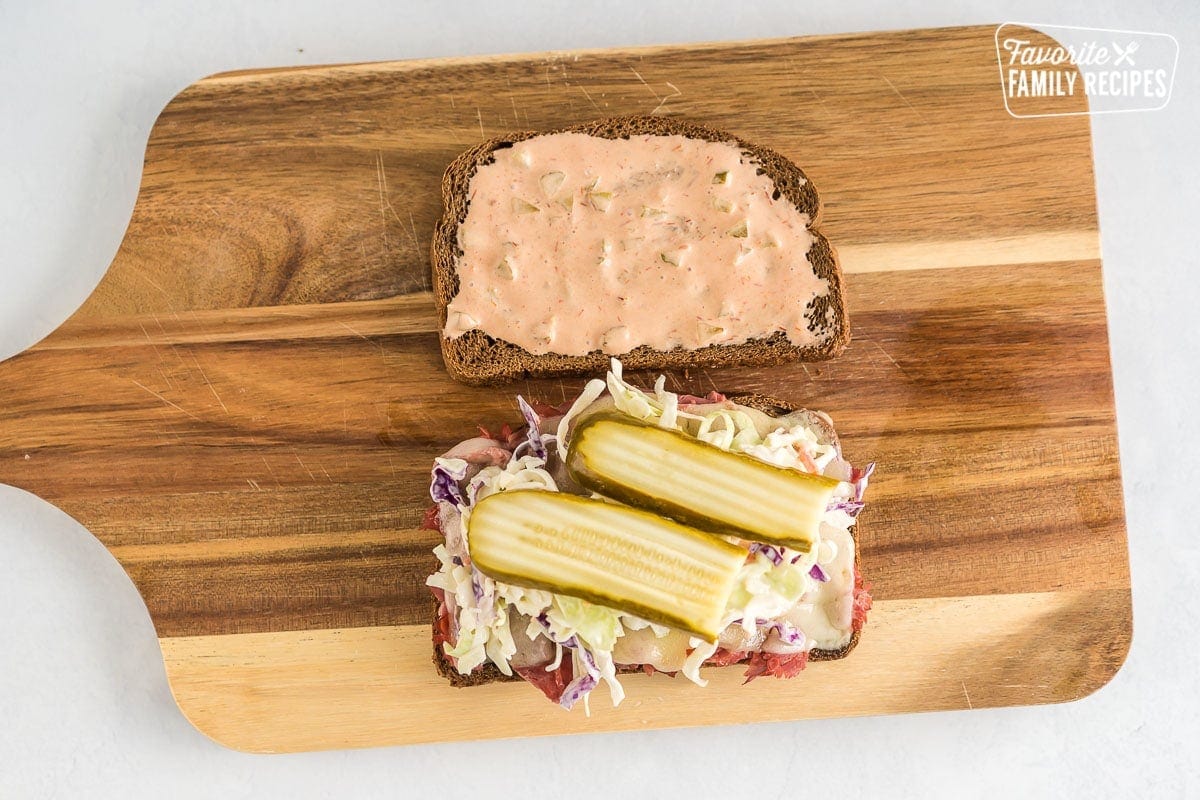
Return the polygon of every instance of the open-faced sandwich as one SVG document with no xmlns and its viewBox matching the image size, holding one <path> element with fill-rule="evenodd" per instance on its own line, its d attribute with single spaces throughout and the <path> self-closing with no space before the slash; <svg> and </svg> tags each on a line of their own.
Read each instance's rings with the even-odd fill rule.
<svg viewBox="0 0 1200 800">
<path fill-rule="evenodd" d="M 649 392 L 628 384 L 615 358 L 605 380 L 592 380 L 570 407 L 546 407 L 517 398 L 525 422 L 464 441 L 437 459 L 432 471 L 432 507 L 426 524 L 441 531 L 445 541 L 434 549 L 441 566 L 427 581 L 435 596 L 434 659 L 440 673 L 458 687 L 522 678 L 568 709 L 604 681 L 616 705 L 625 696 L 618 675 L 634 671 L 680 673 L 702 686 L 701 667 L 744 664 L 746 677 L 794 677 L 808 662 L 845 657 L 856 644 L 871 602 L 858 571 L 854 533 L 872 465 L 855 469 L 843 457 L 829 417 L 759 395 L 699 397 L 667 391 L 662 376 Z"/>
<path fill-rule="evenodd" d="M 615 355 L 630 369 L 670 369 L 825 360 L 840 354 L 850 336 L 842 278 L 835 250 L 819 230 L 820 198 L 808 176 L 783 154 L 725 132 L 670 117 L 648 115 L 606 119 L 555 130 L 515 132 L 480 143 L 455 159 L 445 172 L 442 189 L 445 213 L 434 229 L 431 252 L 433 290 L 441 327 L 441 343 L 446 369 L 457 380 L 476 385 L 494 384 L 531 376 L 598 374 Z"/>
</svg>

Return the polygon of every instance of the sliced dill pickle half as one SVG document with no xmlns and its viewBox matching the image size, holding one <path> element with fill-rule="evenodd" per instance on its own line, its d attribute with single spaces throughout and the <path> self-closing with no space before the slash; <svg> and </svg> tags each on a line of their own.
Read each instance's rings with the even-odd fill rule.
<svg viewBox="0 0 1200 800">
<path fill-rule="evenodd" d="M 468 522 L 468 549 L 476 568 L 496 580 L 577 597 L 691 633 L 710 642 L 716 642 L 725 608 L 748 550 L 649 512 L 609 502 L 552 491 L 518 490 L 491 494 L 473 507 Z"/>
<path fill-rule="evenodd" d="M 772 465 L 746 455 L 729 452 L 680 432 L 645 424 L 623 415 L 602 413 L 583 420 L 572 434 L 568 449 L 567 470 L 577 483 L 601 495 L 666 516 L 700 529 L 808 552 L 818 539 L 820 523 L 838 481 L 828 477 Z"/>
</svg>

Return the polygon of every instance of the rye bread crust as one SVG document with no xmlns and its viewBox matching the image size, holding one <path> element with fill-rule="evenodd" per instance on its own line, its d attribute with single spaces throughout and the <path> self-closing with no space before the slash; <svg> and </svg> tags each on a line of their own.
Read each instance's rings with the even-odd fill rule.
<svg viewBox="0 0 1200 800">
<path fill-rule="evenodd" d="M 452 664 L 436 640 L 433 646 L 433 662 L 438 673 L 453 686 L 461 688 L 481 685 L 498 681 L 509 682 L 524 680 L 518 674 L 505 675 L 492 663 L 486 662 L 468 674 L 460 674 Z M 837 434 L 824 416 L 809 412 L 794 405 L 766 395 L 756 393 L 728 395 L 728 400 L 760 411 L 770 416 L 778 417 L 795 412 L 806 412 L 811 424 L 820 430 L 822 436 L 829 442 L 838 443 Z M 833 650 L 812 649 L 809 653 L 809 661 L 831 661 L 846 657 L 857 646 L 861 631 L 854 631 L 849 641 L 841 648 Z M 855 542 L 855 568 L 859 565 L 858 524 L 849 529 L 852 538 Z M 629 674 L 643 671 L 638 665 L 617 665 L 617 674 Z M 433 602 L 432 625 L 436 631 L 439 602 L 435 598 Z M 731 666 L 748 662 L 748 657 L 727 665 Z"/>
<path fill-rule="evenodd" d="M 747 142 L 731 134 L 675 118 L 656 116 L 629 116 L 604 119 L 554 130 L 516 132 L 486 140 L 458 156 L 448 167 L 442 181 L 444 212 L 434 229 L 431 248 L 432 283 L 439 323 L 439 337 L 446 369 L 457 380 L 470 385 L 494 385 L 524 378 L 587 374 L 606 369 L 609 357 L 599 350 L 580 357 L 557 354 L 536 355 L 516 345 L 474 329 L 453 340 L 440 336 L 446 325 L 448 305 L 460 289 L 455 264 L 461 255 L 456 232 L 467 216 L 470 182 L 477 169 L 493 160 L 495 152 L 523 140 L 545 134 L 576 132 L 609 139 L 627 138 L 633 135 L 679 135 L 707 141 L 733 143 L 759 164 L 759 170 L 774 182 L 777 198 L 783 198 L 810 217 L 814 242 L 807 256 L 816 274 L 829 282 L 829 293 L 809 303 L 809 329 L 823 337 L 817 344 L 800 348 L 790 342 L 782 331 L 737 345 L 710 345 L 694 350 L 678 348 L 663 352 L 643 345 L 621 356 L 626 369 L 632 370 L 745 365 L 763 366 L 795 361 L 821 361 L 840 355 L 850 337 L 841 270 L 835 250 L 817 228 L 822 204 L 814 186 L 800 168 L 774 150 Z"/>
</svg>

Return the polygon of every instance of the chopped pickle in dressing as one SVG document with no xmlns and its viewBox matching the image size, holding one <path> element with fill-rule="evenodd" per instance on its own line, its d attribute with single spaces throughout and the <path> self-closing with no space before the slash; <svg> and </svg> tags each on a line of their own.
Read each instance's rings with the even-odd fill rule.
<svg viewBox="0 0 1200 800">
<path fill-rule="evenodd" d="M 779 194 L 757 161 L 734 142 L 714 142 L 673 135 L 635 135 L 625 139 L 609 139 L 578 133 L 538 135 L 513 144 L 509 156 L 479 166 L 470 180 L 468 209 L 456 232 L 458 292 L 450 301 L 443 336 L 453 340 L 474 329 L 536 354 L 584 355 L 599 350 L 614 355 L 644 345 L 659 351 L 700 348 L 716 343 L 737 344 L 783 332 L 794 346 L 816 345 L 825 320 L 814 317 L 812 300 L 830 293 L 829 280 L 816 275 L 808 255 L 814 241 L 809 216 Z M 694 321 L 716 317 L 725 298 L 749 310 L 714 339 Z M 534 331 L 537 321 L 553 315 L 572 319 L 548 338 Z M 605 334 L 617 324 L 628 330 L 617 351 L 604 344 Z M 595 257 L 606 241 L 614 244 L 600 270 Z M 742 247 L 758 240 L 777 242 L 778 247 Z M 496 270 L 504 258 L 509 267 Z"/>
</svg>

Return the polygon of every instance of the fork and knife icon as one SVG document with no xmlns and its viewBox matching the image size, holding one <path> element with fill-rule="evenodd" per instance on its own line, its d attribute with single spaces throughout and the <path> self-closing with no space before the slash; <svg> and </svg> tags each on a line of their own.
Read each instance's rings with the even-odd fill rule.
<svg viewBox="0 0 1200 800">
<path fill-rule="evenodd" d="M 1131 41 L 1124 49 L 1114 41 L 1112 46 L 1116 56 L 1113 66 L 1119 66 L 1126 62 L 1131 66 L 1136 66 L 1132 56 L 1139 48 L 1139 43 L 1136 41 Z"/>
</svg>

